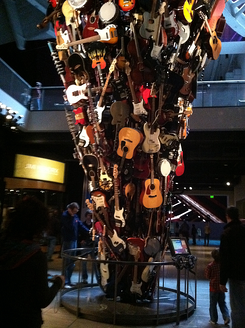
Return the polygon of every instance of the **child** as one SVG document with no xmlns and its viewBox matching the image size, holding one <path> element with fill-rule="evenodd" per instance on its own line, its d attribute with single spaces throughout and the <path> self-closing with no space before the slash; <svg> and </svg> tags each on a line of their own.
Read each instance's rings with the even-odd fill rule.
<svg viewBox="0 0 245 328">
<path fill-rule="evenodd" d="M 227 325 L 229 324 L 230 320 L 229 310 L 228 310 L 225 299 L 225 293 L 220 291 L 220 274 L 219 255 L 219 251 L 218 249 L 214 249 L 211 253 L 212 257 L 215 260 L 208 264 L 208 265 L 205 270 L 205 274 L 206 278 L 210 280 L 210 305 L 209 309 L 210 315 L 210 323 L 214 325 L 216 325 L 218 320 L 217 303 L 218 304 L 224 320 L 224 324 Z"/>
</svg>

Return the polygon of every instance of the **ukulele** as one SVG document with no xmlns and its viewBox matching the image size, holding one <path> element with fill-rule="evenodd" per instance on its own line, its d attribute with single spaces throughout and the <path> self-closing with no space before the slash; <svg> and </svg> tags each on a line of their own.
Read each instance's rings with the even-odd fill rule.
<svg viewBox="0 0 245 328">
<path fill-rule="evenodd" d="M 130 292 L 134 294 L 136 294 L 142 296 L 142 289 L 141 291 L 142 282 L 138 283 L 138 265 L 136 264 L 134 265 L 133 274 L 133 280 L 130 288 Z M 136 245 L 128 244 L 129 251 L 130 255 L 133 255 L 134 257 L 134 261 L 137 262 L 140 258 L 140 252 L 141 254 L 140 248 L 135 246 Z"/>
<path fill-rule="evenodd" d="M 160 188 L 160 184 L 159 180 L 154 178 L 154 161 L 153 154 L 150 154 L 151 166 L 151 178 L 146 180 L 144 183 L 144 187 L 142 191 L 141 197 L 142 203 L 144 207 L 150 209 L 159 207 L 162 203 L 163 200 Z"/>
<path fill-rule="evenodd" d="M 151 93 L 152 101 L 150 113 L 150 122 L 144 124 L 143 130 L 144 130 L 145 137 L 144 141 L 142 145 L 142 150 L 146 153 L 157 153 L 160 149 L 160 143 L 159 139 L 160 129 L 158 128 L 155 129 L 155 120 L 156 122 L 155 115 L 155 84 L 152 85 Z"/>
<path fill-rule="evenodd" d="M 130 89 L 132 97 L 133 103 L 133 111 L 134 115 L 146 115 L 148 114 L 143 105 L 143 99 L 139 102 L 136 96 L 132 80 L 130 73 L 131 73 L 130 63 L 127 61 L 125 64 L 125 72 L 127 76 L 128 80 L 128 82 Z"/>
<path fill-rule="evenodd" d="M 114 198 L 115 202 L 114 211 L 114 217 L 116 222 L 116 226 L 123 227 L 125 226 L 125 221 L 123 213 L 124 212 L 124 208 L 121 208 L 120 210 L 119 199 L 119 194 L 118 175 L 118 166 L 119 165 L 115 164 L 113 169 L 114 185 Z"/>
<path fill-rule="evenodd" d="M 104 43 L 107 43 L 114 44 L 118 42 L 117 30 L 115 25 L 111 24 L 109 25 L 108 25 L 103 29 L 95 29 L 94 31 L 98 33 L 98 35 L 92 36 L 84 39 L 78 40 L 71 42 L 60 44 L 59 43 L 56 47 L 57 50 L 66 50 L 70 47 L 81 44 L 94 42 L 95 41 L 100 41 Z"/>
<path fill-rule="evenodd" d="M 139 33 L 142 38 L 147 39 L 151 38 L 155 41 L 156 41 L 160 22 L 162 16 L 157 13 L 156 15 L 156 10 L 157 0 L 153 0 L 152 3 L 152 5 L 151 12 L 144 11 L 143 16 L 143 22 L 139 30 Z"/>
</svg>

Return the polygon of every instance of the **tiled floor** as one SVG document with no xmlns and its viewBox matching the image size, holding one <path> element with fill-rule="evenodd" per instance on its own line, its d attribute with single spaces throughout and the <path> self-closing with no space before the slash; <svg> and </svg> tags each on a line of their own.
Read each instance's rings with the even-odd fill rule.
<svg viewBox="0 0 245 328">
<path fill-rule="evenodd" d="M 209 322 L 209 282 L 204 277 L 204 268 L 211 260 L 211 250 L 219 244 L 215 241 L 211 241 L 209 246 L 203 246 L 203 241 L 198 241 L 196 246 L 190 246 L 193 255 L 197 256 L 197 264 L 196 268 L 197 278 L 197 306 L 193 315 L 186 320 L 181 320 L 178 327 L 199 328 L 207 328 L 212 326 Z M 122 326 L 97 322 L 78 318 L 74 315 L 70 313 L 63 307 L 59 307 L 59 297 L 56 297 L 55 299 L 47 308 L 43 309 L 43 315 L 44 323 L 43 328 L 81 328 L 79 327 L 94 328 L 131 327 L 133 326 Z M 62 266 L 62 260 L 55 255 L 53 256 L 54 261 L 49 263 L 49 271 L 51 274 L 60 273 Z M 167 269 L 165 273 L 166 278 L 166 284 L 170 287 L 176 288 L 176 281 L 173 277 L 173 273 L 171 269 Z M 161 324 L 157 327 L 166 327 L 164 328 L 176 327 L 176 323 Z M 219 310 L 219 327 L 227 327 L 222 324 L 223 320 Z M 193 281 L 190 285 L 190 294 L 194 294 L 194 284 Z M 74 281 L 78 278 L 76 272 L 74 272 L 73 277 Z M 229 309 L 229 292 L 226 297 L 228 307 Z M 143 326 L 147 328 L 154 327 L 156 326 Z M 167 253 L 166 259 L 167 261 L 169 255 Z M 137 327 L 143 327 L 142 325 Z"/>
</svg>

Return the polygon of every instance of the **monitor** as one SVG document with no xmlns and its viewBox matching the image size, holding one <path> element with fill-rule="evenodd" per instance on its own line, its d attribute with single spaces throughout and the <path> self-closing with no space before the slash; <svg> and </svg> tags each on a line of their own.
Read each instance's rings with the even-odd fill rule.
<svg viewBox="0 0 245 328">
<path fill-rule="evenodd" d="M 191 255 L 191 254 L 186 238 L 182 237 L 170 237 L 169 240 L 169 247 L 171 254 L 173 257 L 179 255 Z"/>
</svg>

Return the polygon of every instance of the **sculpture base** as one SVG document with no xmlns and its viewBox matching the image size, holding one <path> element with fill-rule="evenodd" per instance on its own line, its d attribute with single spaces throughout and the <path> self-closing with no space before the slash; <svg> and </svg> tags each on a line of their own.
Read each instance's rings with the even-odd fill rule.
<svg viewBox="0 0 245 328">
<path fill-rule="evenodd" d="M 100 287 L 96 286 L 97 287 L 85 287 L 79 290 L 75 289 L 68 291 L 61 296 L 61 304 L 69 311 L 76 315 L 92 321 L 101 322 L 112 324 L 129 325 L 155 325 L 172 322 L 179 322 L 179 320 L 184 319 L 193 314 L 195 307 L 195 303 L 193 299 L 182 294 L 180 296 L 179 310 L 177 313 L 177 295 L 176 291 L 168 289 L 159 288 L 159 303 L 157 302 L 157 298 L 142 301 L 136 300 L 134 304 L 122 302 L 119 298 L 115 303 L 113 299 L 108 299 L 102 291 Z"/>
</svg>

